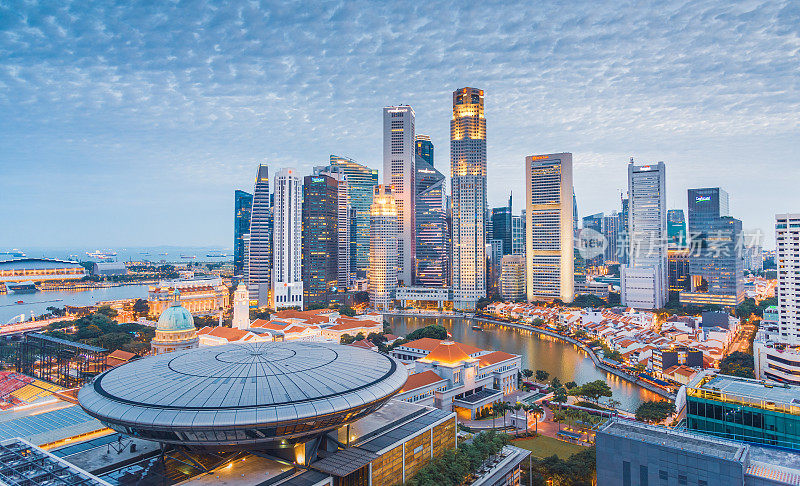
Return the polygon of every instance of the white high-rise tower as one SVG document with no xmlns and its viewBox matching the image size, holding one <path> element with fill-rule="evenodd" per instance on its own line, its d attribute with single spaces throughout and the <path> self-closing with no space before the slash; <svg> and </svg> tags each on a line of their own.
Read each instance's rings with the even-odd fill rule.
<svg viewBox="0 0 800 486">
<path fill-rule="evenodd" d="M 233 316 L 232 327 L 239 329 L 246 330 L 250 328 L 249 311 L 249 299 L 247 287 L 241 282 L 233 293 Z"/>
<path fill-rule="evenodd" d="M 666 302 L 668 293 L 667 264 L 667 240 L 665 174 L 665 165 L 662 161 L 655 164 L 636 166 L 631 158 L 628 168 L 628 194 L 629 198 L 628 219 L 628 246 L 629 264 L 621 266 L 621 299 L 623 304 L 634 308 L 645 309 L 655 309 L 662 308 Z"/>
<path fill-rule="evenodd" d="M 800 256 L 800 214 L 776 214 L 776 262 L 778 270 L 776 296 L 778 300 L 778 329 L 780 341 L 795 346 L 800 345 Z"/>
<path fill-rule="evenodd" d="M 303 307 L 303 287 L 301 271 L 301 253 L 302 223 L 301 219 L 302 205 L 302 179 L 294 169 L 284 168 L 275 175 L 274 182 L 273 278 L 273 308 Z"/>
<path fill-rule="evenodd" d="M 559 299 L 564 302 L 572 302 L 574 295 L 573 184 L 572 153 L 551 154 L 527 156 L 525 164 L 526 176 L 526 225 L 526 291 L 528 300 L 551 300 Z"/>
<path fill-rule="evenodd" d="M 411 106 L 393 106 L 383 108 L 383 184 L 390 187 L 395 201 L 399 231 L 398 238 L 398 280 L 402 285 L 409 286 L 413 285 L 413 278 L 415 243 L 414 201 L 415 161 L 415 112 Z"/>
<path fill-rule="evenodd" d="M 486 213 L 486 123 L 484 115 L 484 90 L 466 87 L 453 92 L 453 110 L 450 128 L 451 150 L 451 186 L 452 236 L 452 280 L 454 308 L 458 310 L 471 310 L 476 308 L 477 301 L 486 296 L 485 225 Z"/>
<path fill-rule="evenodd" d="M 370 214 L 370 239 L 369 292 L 371 305 L 379 310 L 388 310 L 393 302 L 398 280 L 397 258 L 398 238 L 398 214 L 395 201 L 389 186 L 380 185 L 375 188 Z"/>
</svg>

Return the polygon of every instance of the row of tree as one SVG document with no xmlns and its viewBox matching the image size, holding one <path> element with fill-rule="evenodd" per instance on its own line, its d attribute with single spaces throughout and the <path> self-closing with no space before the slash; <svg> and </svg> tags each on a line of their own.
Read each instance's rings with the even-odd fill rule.
<svg viewBox="0 0 800 486">
<path fill-rule="evenodd" d="M 486 460 L 500 452 L 510 441 L 509 436 L 493 431 L 489 431 L 478 434 L 470 441 L 460 444 L 456 450 L 447 450 L 440 456 L 432 460 L 413 477 L 405 483 L 409 486 L 455 486 L 463 484 L 468 477 L 476 472 Z"/>
</svg>

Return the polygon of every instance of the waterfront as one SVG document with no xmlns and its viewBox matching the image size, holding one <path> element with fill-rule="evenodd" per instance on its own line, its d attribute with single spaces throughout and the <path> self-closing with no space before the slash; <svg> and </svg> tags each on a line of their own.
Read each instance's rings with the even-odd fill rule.
<svg viewBox="0 0 800 486">
<path fill-rule="evenodd" d="M 562 382 L 573 381 L 579 384 L 599 379 L 606 380 L 613 392 L 613 398 L 621 402 L 621 408 L 632 412 L 642 401 L 662 399 L 655 394 L 596 368 L 588 355 L 576 346 L 548 336 L 508 328 L 503 329 L 490 325 L 483 325 L 484 331 L 473 331 L 471 321 L 458 318 L 438 318 L 390 317 L 385 318 L 390 324 L 395 334 L 405 335 L 414 330 L 432 324 L 442 324 L 453 336 L 454 340 L 484 349 L 499 350 L 522 355 L 522 367 L 534 370 L 540 369 L 548 371 L 552 377 L 557 376 Z"/>
<path fill-rule="evenodd" d="M 47 312 L 46 308 L 50 306 L 55 307 L 62 307 L 66 305 L 82 306 L 93 305 L 99 301 L 138 298 L 147 298 L 148 292 L 148 285 L 126 285 L 114 287 L 98 288 L 85 291 L 48 291 L 29 294 L 21 294 L 11 293 L 0 296 L 0 324 L 4 324 L 14 317 L 24 313 L 28 318 L 32 313 L 37 316 Z M 16 304 L 18 300 L 23 300 L 23 304 Z"/>
</svg>

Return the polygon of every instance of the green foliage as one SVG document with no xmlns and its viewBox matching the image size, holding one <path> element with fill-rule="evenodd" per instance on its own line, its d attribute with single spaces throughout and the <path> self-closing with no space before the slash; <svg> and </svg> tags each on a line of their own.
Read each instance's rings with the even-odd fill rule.
<svg viewBox="0 0 800 486">
<path fill-rule="evenodd" d="M 111 318 L 115 318 L 118 314 L 118 312 L 107 305 L 103 306 L 102 306 L 97 309 L 96 313 L 107 316 L 107 317 Z"/>
<path fill-rule="evenodd" d="M 194 316 L 194 323 L 195 327 L 199 329 L 203 327 L 216 327 L 218 324 L 218 317 L 212 316 Z"/>
<path fill-rule="evenodd" d="M 555 486 L 590 486 L 594 477 L 596 461 L 595 447 L 586 448 L 564 460 L 555 455 L 542 459 L 532 459 L 531 468 L 532 477 L 527 479 L 528 469 L 523 467 L 523 477 L 520 484 L 527 484 L 531 483 L 538 486 L 550 485 Z"/>
<path fill-rule="evenodd" d="M 354 317 L 356 315 L 356 311 L 352 308 L 348 306 L 343 306 L 339 307 L 339 313 L 342 315 L 350 317 Z"/>
<path fill-rule="evenodd" d="M 462 484 L 469 475 L 477 471 L 486 459 L 502 450 L 502 448 L 510 442 L 509 436 L 491 431 L 481 433 L 475 436 L 471 443 L 463 443 L 455 450 L 448 450 L 441 456 L 434 459 L 405 483 L 409 486 L 456 486 Z"/>
<path fill-rule="evenodd" d="M 369 302 L 369 293 L 365 291 L 358 291 L 353 295 L 354 303 L 357 304 L 365 304 Z"/>
<path fill-rule="evenodd" d="M 588 294 L 582 294 L 577 296 L 576 296 L 570 306 L 585 308 L 602 308 L 608 305 L 606 301 L 594 295 Z"/>
<path fill-rule="evenodd" d="M 723 374 L 746 378 L 755 378 L 754 371 L 754 359 L 752 355 L 738 351 L 736 351 L 723 358 L 720 362 L 720 372 Z"/>
<path fill-rule="evenodd" d="M 568 392 L 562 387 L 558 387 L 554 391 L 553 401 L 557 403 L 562 404 L 566 403 L 568 399 Z"/>
<path fill-rule="evenodd" d="M 582 397 L 593 400 L 595 403 L 602 397 L 612 397 L 612 391 L 607 383 L 603 380 L 596 380 L 574 388 L 569 393 L 570 395 Z"/>
<path fill-rule="evenodd" d="M 447 330 L 443 326 L 434 324 L 415 330 L 406 336 L 407 341 L 412 341 L 417 339 L 426 338 L 430 338 L 442 340 L 447 339 Z"/>
<path fill-rule="evenodd" d="M 254 309 L 249 310 L 249 317 L 251 321 L 258 319 L 269 320 L 270 318 L 270 310 Z"/>
<path fill-rule="evenodd" d="M 759 310 L 758 306 L 753 298 L 745 298 L 742 303 L 739 304 L 736 309 L 736 316 L 740 318 L 749 318 L 753 314 L 758 314 Z"/>
<path fill-rule="evenodd" d="M 562 386 L 561 382 L 560 381 L 557 377 L 554 377 L 551 382 L 551 386 L 554 388 L 561 388 Z"/>
<path fill-rule="evenodd" d="M 568 390 L 570 390 L 576 387 L 577 385 L 575 381 L 569 381 L 564 384 L 564 387 Z"/>
<path fill-rule="evenodd" d="M 532 370 L 528 369 L 525 369 L 521 370 L 522 375 L 526 378 L 530 378 L 534 373 Z"/>
<path fill-rule="evenodd" d="M 356 341 L 356 338 L 348 334 L 343 334 L 340 339 L 340 344 L 346 345 L 351 344 Z"/>
<path fill-rule="evenodd" d="M 97 312 L 73 321 L 61 321 L 52 323 L 45 328 L 44 332 L 53 337 L 102 347 L 110 351 L 119 349 L 137 354 L 141 354 L 149 350 L 150 342 L 154 336 L 155 332 L 153 328 L 135 323 L 118 324 L 105 314 Z M 73 326 L 75 331 L 70 331 Z"/>
<path fill-rule="evenodd" d="M 547 371 L 543 370 L 536 370 L 535 375 L 536 380 L 540 382 L 545 382 L 548 378 L 550 374 Z"/>
<path fill-rule="evenodd" d="M 758 305 L 757 315 L 762 316 L 764 311 L 767 307 L 774 306 L 778 305 L 777 297 L 771 297 L 761 301 Z"/>
<path fill-rule="evenodd" d="M 306 310 L 315 310 L 324 309 L 328 308 L 328 306 L 324 304 L 316 303 L 310 303 L 312 304 L 307 304 L 305 307 Z"/>
<path fill-rule="evenodd" d="M 143 299 L 137 299 L 134 303 L 132 307 L 133 312 L 138 316 L 145 316 L 149 315 L 150 310 L 149 305 L 147 301 Z"/>
<path fill-rule="evenodd" d="M 676 412 L 675 406 L 673 402 L 665 401 L 648 401 L 641 404 L 636 411 L 636 419 L 640 421 L 651 423 L 656 422 L 661 422 Z"/>
</svg>

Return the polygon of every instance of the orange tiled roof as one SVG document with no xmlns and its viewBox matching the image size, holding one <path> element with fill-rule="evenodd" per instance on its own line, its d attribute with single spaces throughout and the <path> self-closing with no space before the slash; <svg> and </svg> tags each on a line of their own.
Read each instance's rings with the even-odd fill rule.
<svg viewBox="0 0 800 486">
<path fill-rule="evenodd" d="M 343 322 L 339 324 L 333 325 L 327 329 L 338 331 L 348 330 L 353 329 L 357 329 L 369 327 L 373 327 L 375 326 L 360 321 L 356 321 L 348 320 L 347 322 Z"/>
<path fill-rule="evenodd" d="M 496 351 L 479 357 L 480 361 L 480 366 L 483 367 L 491 365 L 517 357 L 515 355 L 501 351 Z"/>
<path fill-rule="evenodd" d="M 115 350 L 106 357 L 121 360 L 127 361 L 131 359 L 137 355 L 123 350 Z"/>
<path fill-rule="evenodd" d="M 248 331 L 227 327 L 221 327 L 205 327 L 198 331 L 198 334 L 208 335 L 225 339 L 230 342 L 239 341 L 248 334 Z"/>
<path fill-rule="evenodd" d="M 441 340 L 430 338 L 423 338 L 415 340 L 406 343 L 401 346 L 403 346 L 416 349 L 420 349 L 430 351 L 434 349 L 440 344 Z"/>
<path fill-rule="evenodd" d="M 428 370 L 423 372 L 409 375 L 406 382 L 400 392 L 401 393 L 436 383 L 444 379 L 431 370 Z"/>
<path fill-rule="evenodd" d="M 277 331 L 281 331 L 285 329 L 289 324 L 279 321 L 267 321 L 259 319 L 251 324 L 251 327 L 263 328 Z"/>
<path fill-rule="evenodd" d="M 436 361 L 443 363 L 453 364 L 471 360 L 472 359 L 459 343 L 451 341 L 442 341 L 436 348 L 431 351 L 428 355 L 421 359 L 421 361 L 429 362 Z"/>
<path fill-rule="evenodd" d="M 362 339 L 351 344 L 351 346 L 367 349 L 371 350 L 377 347 L 370 341 L 366 339 Z"/>
</svg>

